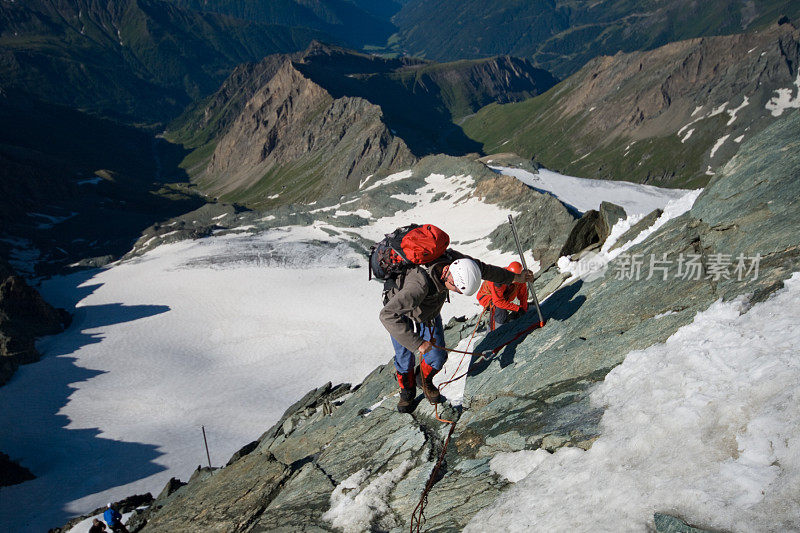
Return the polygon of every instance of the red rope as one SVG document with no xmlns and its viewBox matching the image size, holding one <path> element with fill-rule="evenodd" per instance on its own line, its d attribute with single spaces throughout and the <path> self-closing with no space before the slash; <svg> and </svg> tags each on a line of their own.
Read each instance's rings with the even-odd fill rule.
<svg viewBox="0 0 800 533">
<path fill-rule="evenodd" d="M 425 520 L 424 509 L 427 504 L 428 495 L 435 483 L 435 480 L 443 462 L 448 446 L 456 425 L 455 421 L 444 419 L 439 416 L 438 409 L 438 403 L 434 407 L 435 418 L 441 422 L 451 425 L 438 460 L 433 469 L 419 501 L 412 514 L 410 525 L 410 533 L 420 533 L 422 525 Z M 503 344 L 493 349 L 478 353 L 474 352 L 451 349 L 444 347 L 434 346 L 449 352 L 478 356 L 473 362 L 478 362 L 482 358 L 488 359 L 494 356 L 504 347 L 535 330 L 544 326 L 544 322 L 538 322 L 518 333 L 515 337 Z M 449 383 L 459 380 L 468 374 L 469 368 L 461 375 L 439 384 L 440 390 Z M 471 343 L 483 316 L 483 312 L 478 320 L 467 344 L 467 349 Z M 463 355 L 454 373 L 457 374 L 464 359 Z"/>
</svg>

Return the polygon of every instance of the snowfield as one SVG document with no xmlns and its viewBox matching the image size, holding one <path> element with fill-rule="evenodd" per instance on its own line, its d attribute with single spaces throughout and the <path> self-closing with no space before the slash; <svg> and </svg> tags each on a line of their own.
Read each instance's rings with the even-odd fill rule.
<svg viewBox="0 0 800 533">
<path fill-rule="evenodd" d="M 259 437 L 286 409 L 310 389 L 329 381 L 358 383 L 377 366 L 392 360 L 391 342 L 378 319 L 381 285 L 367 280 L 366 260 L 349 246 L 344 235 L 334 238 L 322 230 L 334 228 L 320 221 L 309 227 L 286 227 L 253 234 L 217 236 L 156 247 L 142 257 L 103 269 L 46 280 L 39 289 L 51 304 L 74 311 L 74 322 L 66 332 L 40 341 L 43 361 L 22 367 L 0 391 L 1 450 L 31 469 L 38 479 L 1 490 L 0 527 L 3 531 L 38 531 L 63 524 L 69 518 L 134 493 L 158 493 L 172 476 L 186 480 L 197 466 L 207 464 L 200 426 L 205 426 L 213 466 L 221 466 L 241 447 Z M 437 224 L 450 233 L 454 248 L 503 267 L 517 257 L 488 249 L 487 233 L 507 221 L 507 211 L 467 196 L 473 186 L 472 177 L 432 175 L 415 195 L 401 195 L 415 207 L 352 230 L 373 241 L 403 224 L 418 222 Z M 543 172 L 534 188 L 550 191 L 579 209 L 596 208 L 603 199 L 622 204 L 631 215 L 647 213 L 684 193 L 625 183 L 582 180 Z M 444 319 L 481 311 L 474 298 L 455 295 L 444 309 Z M 385 180 L 403 180 L 408 174 L 400 173 Z M 329 520 L 340 520 L 333 510 Z"/>
</svg>

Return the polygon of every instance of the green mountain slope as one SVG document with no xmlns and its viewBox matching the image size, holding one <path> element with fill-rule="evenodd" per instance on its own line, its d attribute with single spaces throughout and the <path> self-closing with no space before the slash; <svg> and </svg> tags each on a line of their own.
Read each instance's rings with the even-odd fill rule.
<svg viewBox="0 0 800 533">
<path fill-rule="evenodd" d="M 4 87 L 15 87 L 47 101 L 136 122 L 161 122 L 176 116 L 193 100 L 213 92 L 237 64 L 259 59 L 271 53 L 292 51 L 304 48 L 314 38 L 324 38 L 325 34 L 312 30 L 262 24 L 180 8 L 158 0 L 28 0 L 24 2 L 0 2 L 0 78 Z"/>
<path fill-rule="evenodd" d="M 412 54 L 437 60 L 449 60 L 506 54 L 533 59 L 533 63 L 563 78 L 575 72 L 590 59 L 599 55 L 612 55 L 617 52 L 653 49 L 670 42 L 703 36 L 730 34 L 761 27 L 774 22 L 783 14 L 793 18 L 800 16 L 800 3 L 789 0 L 766 0 L 762 1 L 722 0 L 710 2 L 697 2 L 693 0 L 536 0 L 525 2 L 514 0 L 500 0 L 489 2 L 478 0 L 442 0 L 435 2 L 412 0 L 392 19 L 400 30 L 395 48 Z"/>
<path fill-rule="evenodd" d="M 800 105 L 798 66 L 800 62 L 800 31 L 786 22 L 754 33 L 689 40 L 670 44 L 652 51 L 596 58 L 575 74 L 542 95 L 520 103 L 488 106 L 464 122 L 464 133 L 481 143 L 486 153 L 513 152 L 536 159 L 545 166 L 578 176 L 627 180 L 669 186 L 697 186 L 703 184 L 736 153 L 741 142 Z"/>
</svg>

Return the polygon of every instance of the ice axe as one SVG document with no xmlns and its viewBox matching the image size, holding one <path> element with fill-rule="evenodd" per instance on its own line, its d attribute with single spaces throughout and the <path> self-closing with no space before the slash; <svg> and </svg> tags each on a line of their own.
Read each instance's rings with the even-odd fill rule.
<svg viewBox="0 0 800 533">
<path fill-rule="evenodd" d="M 508 218 L 517 247 L 523 269 L 527 270 L 525 259 L 516 228 L 512 215 L 509 213 Z M 528 289 L 533 297 L 533 301 L 535 305 L 540 323 L 540 327 L 544 325 L 544 321 L 542 315 L 539 304 L 538 299 L 534 290 L 532 282 L 528 282 L 527 285 Z"/>
</svg>

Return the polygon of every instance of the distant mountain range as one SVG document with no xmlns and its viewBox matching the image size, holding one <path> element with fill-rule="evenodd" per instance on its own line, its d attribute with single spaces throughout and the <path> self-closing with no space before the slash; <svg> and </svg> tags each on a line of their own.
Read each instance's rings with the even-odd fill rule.
<svg viewBox="0 0 800 533">
<path fill-rule="evenodd" d="M 653 49 L 668 43 L 698 37 L 739 33 L 765 27 L 784 15 L 794 19 L 800 16 L 800 2 L 784 0 L 745 1 L 741 0 L 719 0 L 711 2 L 698 2 L 694 0 L 676 0 L 652 2 L 624 0 L 537 0 L 532 1 L 502 0 L 487 2 L 480 0 L 411 0 L 391 19 L 399 27 L 392 43 L 397 51 L 441 61 L 507 54 L 528 58 L 536 65 L 564 78 L 577 71 L 592 58 L 602 55 Z"/>
<path fill-rule="evenodd" d="M 482 143 L 483 151 L 490 153 L 511 151 L 535 159 L 547 167 L 578 176 L 625 180 L 675 187 L 695 187 L 705 184 L 711 176 L 736 153 L 742 141 L 752 136 L 783 114 L 800 107 L 800 31 L 784 20 L 782 24 L 775 24 L 761 31 L 744 34 L 696 39 L 669 44 L 655 50 L 597 58 L 545 94 L 516 104 L 490 105 L 465 121 L 464 132 Z"/>
</svg>

